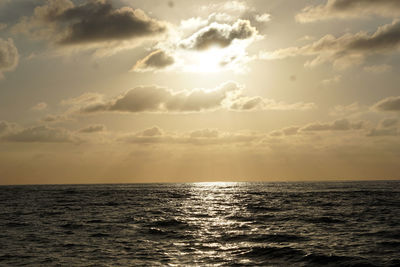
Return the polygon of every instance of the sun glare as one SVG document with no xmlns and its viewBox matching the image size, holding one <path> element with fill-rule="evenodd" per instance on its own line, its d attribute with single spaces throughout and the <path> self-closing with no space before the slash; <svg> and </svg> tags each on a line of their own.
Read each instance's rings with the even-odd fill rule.
<svg viewBox="0 0 400 267">
<path fill-rule="evenodd" d="M 221 48 L 211 48 L 207 50 L 199 52 L 189 52 L 186 57 L 187 61 L 185 64 L 185 69 L 190 72 L 217 72 L 222 70 L 223 64 L 224 54 Z"/>
</svg>

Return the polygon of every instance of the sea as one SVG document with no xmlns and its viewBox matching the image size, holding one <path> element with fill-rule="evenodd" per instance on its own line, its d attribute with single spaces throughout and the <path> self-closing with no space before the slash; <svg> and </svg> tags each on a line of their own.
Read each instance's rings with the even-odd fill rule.
<svg viewBox="0 0 400 267">
<path fill-rule="evenodd" d="M 400 181 L 351 182 L 215 183 L 53 185 L 0 186 L 0 266 L 400 266 Z"/>
</svg>

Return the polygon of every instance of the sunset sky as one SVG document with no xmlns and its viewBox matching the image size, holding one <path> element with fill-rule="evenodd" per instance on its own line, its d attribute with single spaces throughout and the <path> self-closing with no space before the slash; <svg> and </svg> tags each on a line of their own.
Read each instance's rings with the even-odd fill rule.
<svg viewBox="0 0 400 267">
<path fill-rule="evenodd" d="M 356 179 L 400 179 L 400 0 L 254 0 L 250 1 L 148 0 L 77 1 L 63 0 L 0 0 L 0 184 L 167 182 L 329 180 Z"/>
</svg>

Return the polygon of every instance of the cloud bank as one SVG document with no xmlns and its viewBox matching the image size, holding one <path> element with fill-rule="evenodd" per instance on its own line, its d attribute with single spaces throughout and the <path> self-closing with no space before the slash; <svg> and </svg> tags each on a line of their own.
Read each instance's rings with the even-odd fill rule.
<svg viewBox="0 0 400 267">
<path fill-rule="evenodd" d="M 345 119 L 339 119 L 341 120 L 336 120 L 331 123 L 321 123 L 317 122 L 315 123 L 309 124 L 301 128 L 301 131 L 305 132 L 320 131 L 339 131 L 358 130 L 363 129 L 364 124 L 362 121 L 356 122 L 350 122 L 349 120 Z"/>
<path fill-rule="evenodd" d="M 249 97 L 243 94 L 244 87 L 234 82 L 226 82 L 213 89 L 198 89 L 186 90 L 175 92 L 163 87 L 153 86 L 140 86 L 130 90 L 110 100 L 105 100 L 105 97 L 97 94 L 89 93 L 80 96 L 76 98 L 67 100 L 62 103 L 71 106 L 71 109 L 81 114 L 86 114 L 102 112 L 119 112 L 140 113 L 144 112 L 167 113 L 186 113 L 210 111 L 221 109 L 236 111 L 267 110 L 304 110 L 316 108 L 315 103 L 305 103 L 301 102 L 289 104 L 284 102 L 279 102 L 258 96 L 254 97 Z"/>
<path fill-rule="evenodd" d="M 366 129 L 366 125 L 364 121 L 350 121 L 347 119 L 340 119 L 330 122 L 320 123 L 322 122 L 314 122 L 301 127 L 299 126 L 293 126 L 287 127 L 281 130 L 271 131 L 270 136 L 278 137 L 281 136 L 288 136 L 297 135 L 314 132 L 342 131 L 348 131 L 361 130 Z"/>
<path fill-rule="evenodd" d="M 179 133 L 171 132 L 166 132 L 156 126 L 131 134 L 127 134 L 117 139 L 121 142 L 140 145 L 157 144 L 182 145 L 227 145 L 260 142 L 264 136 L 264 135 L 257 133 L 241 133 L 225 132 L 214 129 L 208 129 L 208 128 L 197 130 L 190 132 Z"/>
<path fill-rule="evenodd" d="M 74 142 L 78 141 L 74 135 L 67 130 L 59 128 L 53 128 L 46 126 L 41 125 L 24 128 L 18 127 L 18 129 L 14 128 L 15 129 L 10 129 L 1 136 L 2 140 L 10 142 L 23 142 L 27 143 L 27 142 L 50 143 L 67 143 Z"/>
</svg>

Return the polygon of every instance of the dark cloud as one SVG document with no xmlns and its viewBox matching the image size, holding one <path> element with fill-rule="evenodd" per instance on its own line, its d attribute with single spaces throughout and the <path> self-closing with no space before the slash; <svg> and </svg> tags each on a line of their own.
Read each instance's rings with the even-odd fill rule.
<svg viewBox="0 0 400 267">
<path fill-rule="evenodd" d="M 318 123 L 320 122 L 309 124 L 301 128 L 300 130 L 305 132 L 310 131 L 338 131 L 357 130 L 362 129 L 364 125 L 362 121 L 358 122 L 351 122 L 346 119 L 340 119 L 342 120 L 337 120 L 331 123 Z"/>
<path fill-rule="evenodd" d="M 383 99 L 374 105 L 373 108 L 374 109 L 378 111 L 400 111 L 400 96 L 393 96 L 391 97 L 390 97 Z"/>
<path fill-rule="evenodd" d="M 72 8 L 68 9 L 57 18 L 61 22 L 66 22 L 70 24 L 67 30 L 67 34 L 59 43 L 68 44 L 103 41 L 128 39 L 157 34 L 165 31 L 166 29 L 164 24 L 148 17 L 145 13 L 139 10 L 135 10 L 127 7 L 119 9 L 113 8 L 111 4 L 107 2 L 91 2 Z"/>
<path fill-rule="evenodd" d="M 80 133 L 90 133 L 103 132 L 107 129 L 106 128 L 104 125 L 100 124 L 93 124 L 95 125 L 90 125 L 79 130 Z"/>
<path fill-rule="evenodd" d="M 366 16 L 371 15 L 376 15 L 386 17 L 398 17 L 400 14 L 400 2 L 397 0 L 329 0 L 323 5 L 313 6 L 309 6 L 303 9 L 296 17 L 297 20 L 301 22 L 311 22 L 319 20 L 329 19 L 336 18 L 350 18 Z"/>
<path fill-rule="evenodd" d="M 144 58 L 136 62 L 132 69 L 134 71 L 148 71 L 166 68 L 167 67 L 171 65 L 175 62 L 173 57 L 169 55 L 165 52 L 160 50 L 156 50 L 148 55 Z"/>
<path fill-rule="evenodd" d="M 18 64 L 19 58 L 19 54 L 17 49 L 14 44 L 13 40 L 10 37 L 8 40 L 4 40 L 0 38 L 0 80 L 2 76 L 2 72 L 14 70 Z"/>
<path fill-rule="evenodd" d="M 392 50 L 398 48 L 400 43 L 400 21 L 396 21 L 391 24 L 386 25 L 378 28 L 378 29 L 373 35 L 369 36 L 359 36 L 359 38 L 354 38 L 347 44 L 347 49 L 351 50 L 362 51 L 383 51 L 383 52 Z"/>
<path fill-rule="evenodd" d="M 110 1 L 105 1 L 97 0 L 87 1 L 79 5 L 74 5 L 70 0 L 60 0 L 56 1 L 49 1 L 44 5 L 35 8 L 34 15 L 30 18 L 23 18 L 19 24 L 14 27 L 15 31 L 30 33 L 36 37 L 47 38 L 59 44 L 68 45 L 127 40 L 132 39 L 156 35 L 166 31 L 166 23 L 148 17 L 142 10 L 128 7 L 117 8 L 113 7 Z"/>
<path fill-rule="evenodd" d="M 258 34 L 256 28 L 252 27 L 248 20 L 239 20 L 232 25 L 224 24 L 220 24 L 215 22 L 201 29 L 188 38 L 181 42 L 181 47 L 188 49 L 205 50 L 213 46 L 216 46 L 224 48 L 228 46 L 235 40 L 243 40 L 248 39 Z"/>
</svg>

